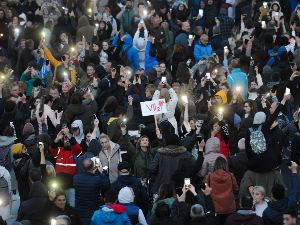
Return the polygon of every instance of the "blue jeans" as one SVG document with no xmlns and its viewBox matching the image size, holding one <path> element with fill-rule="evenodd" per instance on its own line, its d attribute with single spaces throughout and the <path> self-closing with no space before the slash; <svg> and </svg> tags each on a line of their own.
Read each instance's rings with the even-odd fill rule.
<svg viewBox="0 0 300 225">
<path fill-rule="evenodd" d="M 70 188 L 66 190 L 64 190 L 64 191 L 66 195 L 67 202 L 70 206 L 75 207 L 75 188 Z"/>
</svg>

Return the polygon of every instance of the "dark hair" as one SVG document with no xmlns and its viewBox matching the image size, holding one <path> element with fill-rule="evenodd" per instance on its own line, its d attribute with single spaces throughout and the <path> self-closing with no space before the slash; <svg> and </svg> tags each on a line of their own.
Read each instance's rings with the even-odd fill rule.
<svg viewBox="0 0 300 225">
<path fill-rule="evenodd" d="M 56 191 L 55 195 L 56 193 L 56 195 L 53 201 L 57 201 L 56 200 L 59 196 L 63 196 L 64 195 L 66 199 L 66 193 L 64 191 L 60 190 L 57 190 L 59 191 Z"/>
<path fill-rule="evenodd" d="M 62 30 L 60 33 L 60 35 L 64 33 L 65 34 L 67 35 L 65 36 L 69 36 L 67 31 L 66 30 Z"/>
<path fill-rule="evenodd" d="M 137 6 L 138 8 L 140 5 L 144 5 L 144 6 L 146 5 L 142 2 L 139 2 Z"/>
<path fill-rule="evenodd" d="M 224 86 L 229 90 L 227 94 L 227 99 L 232 99 L 233 95 L 233 94 L 229 85 L 227 82 L 225 82 L 220 85 L 223 86 Z"/>
<path fill-rule="evenodd" d="M 155 48 L 151 48 L 149 52 L 149 56 L 153 57 L 154 58 L 155 58 L 157 54 L 157 50 Z"/>
<path fill-rule="evenodd" d="M 71 99 L 70 104 L 81 105 L 82 103 L 82 97 L 80 93 L 74 93 L 71 97 Z"/>
<path fill-rule="evenodd" d="M 168 121 L 164 121 L 160 123 L 160 129 L 162 134 L 166 133 L 170 133 L 172 129 L 172 124 Z"/>
<path fill-rule="evenodd" d="M 248 29 L 252 29 L 254 27 L 254 23 L 252 19 L 248 19 L 245 23 L 245 27 Z"/>
<path fill-rule="evenodd" d="M 94 71 L 95 69 L 95 65 L 92 63 L 91 63 L 86 67 L 92 67 L 93 69 Z"/>
<path fill-rule="evenodd" d="M 43 142 L 44 146 L 44 151 L 45 155 L 49 150 L 49 146 L 50 147 L 52 143 L 52 139 L 51 138 L 48 134 L 42 133 L 43 134 L 39 135 L 38 142 Z"/>
<path fill-rule="evenodd" d="M 45 97 L 44 104 L 48 104 L 48 103 L 53 101 L 53 97 L 50 95 L 46 95 Z"/>
<path fill-rule="evenodd" d="M 298 214 L 297 214 L 296 210 L 292 209 L 286 209 L 288 210 L 284 211 L 283 215 L 284 214 L 290 215 L 292 218 L 297 218 Z"/>
<path fill-rule="evenodd" d="M 271 192 L 273 196 L 276 200 L 280 200 L 284 198 L 285 194 L 285 189 L 283 185 L 279 184 L 274 184 L 274 186 L 272 188 Z"/>
<path fill-rule="evenodd" d="M 185 157 L 183 158 L 181 158 L 178 162 L 178 167 L 176 171 L 177 172 L 186 172 L 190 170 L 191 166 L 191 162 L 189 158 Z"/>
<path fill-rule="evenodd" d="M 105 203 L 109 203 L 113 204 L 117 201 L 118 197 L 118 195 L 115 191 L 111 190 L 107 190 L 109 191 L 105 192 L 104 196 L 105 200 Z"/>
<path fill-rule="evenodd" d="M 256 101 L 255 100 L 247 99 L 248 100 L 244 101 L 244 104 L 247 103 L 249 104 L 249 106 L 251 109 L 250 114 L 249 112 L 250 116 L 252 116 L 254 119 L 255 114 L 258 112 L 257 107 Z"/>
<path fill-rule="evenodd" d="M 25 48 L 28 48 L 34 45 L 34 41 L 31 39 L 27 39 L 29 40 L 26 40 L 25 44 Z"/>
<path fill-rule="evenodd" d="M 189 83 L 190 75 L 187 64 L 184 62 L 182 62 L 178 64 L 176 75 L 177 79 L 179 82 L 180 83 L 188 84 Z"/>
<path fill-rule="evenodd" d="M 94 166 L 94 162 L 90 159 L 88 158 L 84 160 L 82 164 L 82 167 L 83 171 L 88 172 L 86 171 L 90 171 Z"/>
<path fill-rule="evenodd" d="M 274 72 L 276 73 L 273 73 L 271 77 L 272 77 L 272 81 L 277 82 L 279 82 L 281 77 L 281 74 L 278 72 Z"/>
<path fill-rule="evenodd" d="M 3 136 L 12 137 L 14 136 L 14 128 L 10 127 L 11 126 L 6 126 L 3 132 Z"/>
<path fill-rule="evenodd" d="M 164 202 L 159 202 L 156 207 L 155 212 L 156 217 L 159 219 L 166 218 L 164 217 L 169 217 L 171 213 L 171 209 L 170 209 L 169 205 Z"/>
<path fill-rule="evenodd" d="M 287 51 L 283 51 L 280 55 L 280 61 L 285 62 L 286 62 L 290 59 L 289 58 Z"/>
<path fill-rule="evenodd" d="M 52 47 L 54 50 L 57 50 L 61 48 L 61 44 L 59 43 L 54 43 Z"/>
<path fill-rule="evenodd" d="M 111 68 L 116 68 L 118 64 L 117 63 L 115 60 L 109 60 L 108 62 L 112 63 L 111 64 Z"/>
<path fill-rule="evenodd" d="M 16 103 L 14 101 L 10 100 L 9 100 L 5 102 L 4 107 L 5 111 L 8 113 L 9 113 L 13 112 L 16 106 Z"/>
<path fill-rule="evenodd" d="M 29 175 L 29 176 L 33 182 L 40 181 L 41 179 L 41 173 L 39 169 L 34 168 L 30 170 Z"/>
<path fill-rule="evenodd" d="M 118 106 L 115 110 L 115 117 L 119 117 L 120 113 L 122 116 L 126 114 L 127 110 L 126 108 L 122 106 Z"/>
<path fill-rule="evenodd" d="M 240 201 L 242 208 L 248 208 L 250 209 L 252 207 L 253 203 L 253 198 L 251 194 L 247 193 L 248 194 L 244 194 L 240 199 Z"/>
<path fill-rule="evenodd" d="M 214 172 L 220 169 L 224 170 L 225 172 L 230 173 L 229 170 L 229 169 L 228 165 L 227 160 L 220 156 L 216 159 L 213 170 Z"/>
<path fill-rule="evenodd" d="M 45 25 L 45 28 L 50 29 L 48 30 L 52 31 L 53 25 L 52 21 L 50 20 L 48 20 Z"/>
<path fill-rule="evenodd" d="M 160 185 L 158 193 L 158 198 L 157 196 L 156 202 L 159 202 L 157 201 L 162 200 L 173 197 L 174 199 L 175 197 L 175 193 L 174 189 L 172 185 L 168 183 L 164 183 Z"/>
</svg>

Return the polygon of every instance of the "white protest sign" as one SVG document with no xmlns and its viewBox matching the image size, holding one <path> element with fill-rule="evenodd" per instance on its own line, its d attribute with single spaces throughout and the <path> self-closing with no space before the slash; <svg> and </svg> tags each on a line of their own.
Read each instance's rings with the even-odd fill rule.
<svg viewBox="0 0 300 225">
<path fill-rule="evenodd" d="M 165 99 L 158 99 L 160 100 L 155 100 L 143 102 L 139 103 L 141 104 L 142 115 L 145 116 L 154 115 L 158 114 L 165 113 L 167 112 Z"/>
</svg>

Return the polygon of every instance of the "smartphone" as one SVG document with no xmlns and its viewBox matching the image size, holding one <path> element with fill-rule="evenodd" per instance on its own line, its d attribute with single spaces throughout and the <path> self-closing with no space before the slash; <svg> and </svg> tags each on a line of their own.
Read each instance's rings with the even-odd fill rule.
<svg viewBox="0 0 300 225">
<path fill-rule="evenodd" d="M 19 35 L 19 29 L 15 29 L 15 33 L 18 38 Z"/>
<path fill-rule="evenodd" d="M 144 23 L 143 19 L 142 21 L 141 19 L 140 23 Z"/>
<path fill-rule="evenodd" d="M 126 125 L 126 120 L 125 117 L 122 121 L 122 125 L 120 126 L 125 127 Z"/>
<path fill-rule="evenodd" d="M 205 190 L 206 188 L 206 182 L 205 184 L 204 182 L 200 185 L 201 189 Z"/>
<path fill-rule="evenodd" d="M 167 77 L 163 76 L 161 78 L 162 83 L 165 83 L 166 82 L 166 78 Z"/>
<path fill-rule="evenodd" d="M 189 39 L 192 39 L 193 37 L 194 36 L 190 34 L 189 37 Z"/>
<path fill-rule="evenodd" d="M 63 125 L 62 123 L 62 128 L 67 128 L 67 124 L 65 122 Z"/>
<path fill-rule="evenodd" d="M 293 162 L 289 161 L 285 163 L 287 164 L 286 165 L 290 167 L 292 164 L 292 163 Z"/>
<path fill-rule="evenodd" d="M 101 159 L 97 158 L 95 160 L 95 165 L 96 167 L 100 167 L 100 160 Z"/>
<path fill-rule="evenodd" d="M 206 79 L 210 79 L 210 73 L 206 73 Z"/>
<path fill-rule="evenodd" d="M 39 142 L 39 148 L 42 147 L 43 143 L 44 142 Z"/>
<path fill-rule="evenodd" d="M 290 93 L 290 89 L 288 88 L 286 88 L 285 95 L 291 94 Z"/>
<path fill-rule="evenodd" d="M 129 96 L 126 92 L 125 97 L 127 100 Z"/>
<path fill-rule="evenodd" d="M 278 16 L 278 12 L 277 13 L 276 11 L 275 16 Z"/>
<path fill-rule="evenodd" d="M 90 45 L 92 44 L 88 41 L 87 44 Z"/>
<path fill-rule="evenodd" d="M 23 93 L 19 92 L 18 95 L 20 97 L 24 96 L 23 95 Z"/>
<path fill-rule="evenodd" d="M 266 8 L 267 8 L 267 2 L 263 2 L 263 7 Z"/>
<path fill-rule="evenodd" d="M 46 61 L 46 66 L 48 66 L 50 62 L 48 58 Z"/>
<path fill-rule="evenodd" d="M 216 56 L 216 52 L 213 52 L 213 55 Z"/>
<path fill-rule="evenodd" d="M 93 14 L 96 16 L 99 14 L 97 13 Z"/>
<path fill-rule="evenodd" d="M 41 84 L 37 89 L 37 91 L 40 91 L 42 87 Z"/>
<path fill-rule="evenodd" d="M 41 110 L 39 113 L 39 117 L 42 117 L 43 113 Z"/>
<path fill-rule="evenodd" d="M 103 17 L 106 16 L 108 15 L 105 13 L 103 13 Z"/>
<path fill-rule="evenodd" d="M 182 96 L 182 100 L 186 103 L 188 103 L 188 101 L 187 96 Z"/>
<path fill-rule="evenodd" d="M 139 78 L 139 74 L 135 74 L 136 82 Z"/>
<path fill-rule="evenodd" d="M 202 18 L 203 14 L 203 9 L 199 9 L 199 14 Z"/>
<path fill-rule="evenodd" d="M 178 1 L 178 4 L 183 4 L 183 1 Z"/>
<path fill-rule="evenodd" d="M 66 59 L 65 55 L 63 55 L 62 58 L 63 61 L 67 60 Z"/>
<path fill-rule="evenodd" d="M 158 194 L 153 194 L 154 201 L 155 203 L 158 196 Z"/>
<path fill-rule="evenodd" d="M 197 136 L 197 140 L 200 144 L 201 143 L 203 138 L 201 137 L 203 136 Z"/>
<path fill-rule="evenodd" d="M 93 114 L 93 118 L 96 119 L 97 119 L 97 118 L 96 114 Z"/>
<path fill-rule="evenodd" d="M 202 125 L 200 121 L 197 121 L 197 126 L 199 127 L 203 126 Z"/>
<path fill-rule="evenodd" d="M 265 21 L 262 21 L 261 23 L 263 28 L 264 27 L 265 27 L 266 24 Z"/>
<path fill-rule="evenodd" d="M 184 181 L 184 185 L 187 190 L 190 186 L 190 178 L 185 178 Z"/>
<path fill-rule="evenodd" d="M 249 40 L 247 39 L 245 39 L 245 44 L 246 46 Z"/>
<path fill-rule="evenodd" d="M 58 113 L 59 113 L 64 109 L 62 107 L 58 106 Z"/>
</svg>

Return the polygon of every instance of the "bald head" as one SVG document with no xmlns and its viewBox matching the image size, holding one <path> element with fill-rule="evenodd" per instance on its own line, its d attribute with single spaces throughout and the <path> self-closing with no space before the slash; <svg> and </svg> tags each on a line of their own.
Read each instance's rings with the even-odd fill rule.
<svg viewBox="0 0 300 225">
<path fill-rule="evenodd" d="M 32 28 L 33 26 L 32 22 L 28 21 L 26 24 L 26 27 L 28 27 Z"/>
<path fill-rule="evenodd" d="M 190 32 L 190 27 L 189 22 L 185 21 L 187 22 L 183 22 L 182 25 L 182 30 L 188 33 Z"/>
<path fill-rule="evenodd" d="M 82 167 L 83 171 L 88 172 L 92 172 L 94 167 L 94 164 L 92 160 L 88 158 L 89 159 L 85 159 L 82 164 Z"/>
<path fill-rule="evenodd" d="M 206 34 L 202 34 L 200 40 L 202 44 L 206 46 L 207 45 L 209 40 L 207 35 Z"/>
</svg>

